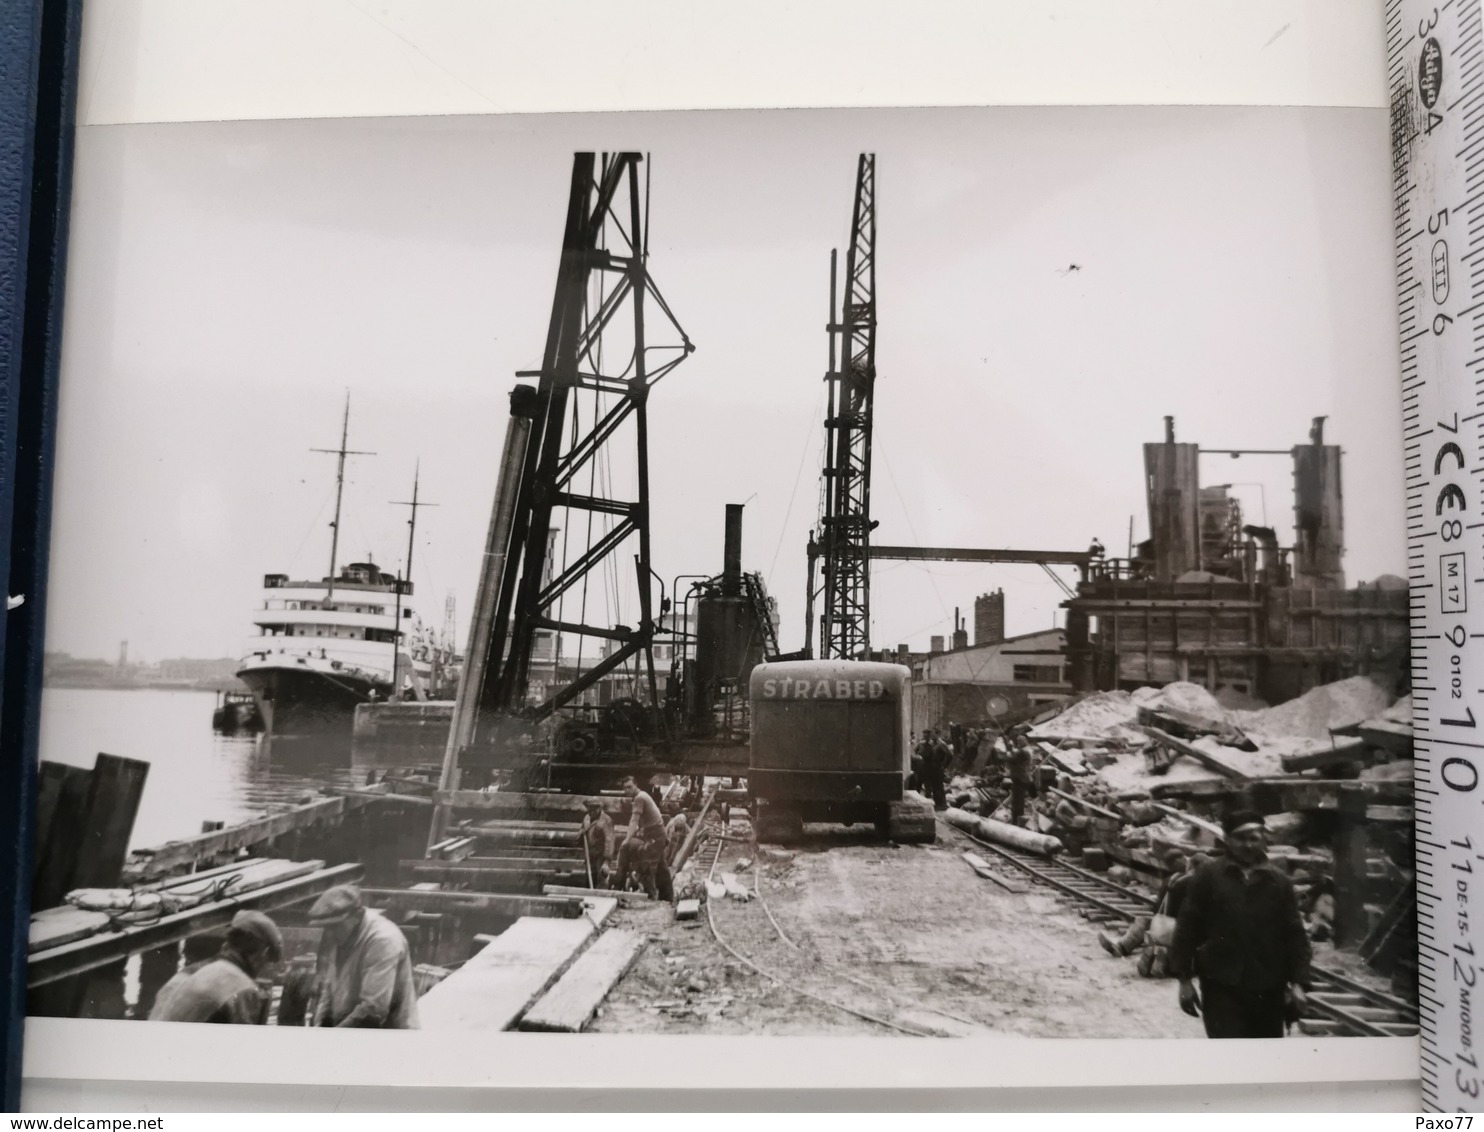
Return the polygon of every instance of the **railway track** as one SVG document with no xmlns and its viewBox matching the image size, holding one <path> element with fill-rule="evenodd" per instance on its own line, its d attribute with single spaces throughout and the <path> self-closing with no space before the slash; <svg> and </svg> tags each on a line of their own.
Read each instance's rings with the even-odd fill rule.
<svg viewBox="0 0 1484 1132">
<path fill-rule="evenodd" d="M 1329 968 L 1314 964 L 1311 968 L 1312 985 L 1305 1013 L 1297 1025 L 1306 1035 L 1389 1036 L 1414 1036 L 1420 1030 L 1416 1005 L 1374 989 Z M 1079 903 L 1086 917 L 1108 927 L 1119 927 L 1154 911 L 1154 900 L 1150 896 L 1068 863 L 992 843 L 955 828 L 953 832 L 983 848 L 1039 884 Z"/>
</svg>

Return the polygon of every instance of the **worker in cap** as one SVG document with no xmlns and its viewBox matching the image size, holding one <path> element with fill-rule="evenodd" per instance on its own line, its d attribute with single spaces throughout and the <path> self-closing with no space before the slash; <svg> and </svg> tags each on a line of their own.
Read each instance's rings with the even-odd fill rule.
<svg viewBox="0 0 1484 1132">
<path fill-rule="evenodd" d="M 344 884 L 329 889 L 317 899 L 309 911 L 309 925 L 322 931 L 317 963 L 318 993 L 312 1024 L 320 1026 L 404 1029 L 418 1027 L 416 992 L 409 945 L 400 928 L 379 911 L 365 907 L 359 889 Z"/>
<path fill-rule="evenodd" d="M 171 978 L 159 992 L 148 1018 L 155 1021 L 243 1024 L 262 1024 L 267 1020 L 268 993 L 258 982 L 282 956 L 283 944 L 281 933 L 272 920 L 261 912 L 247 910 L 236 913 L 226 932 L 225 941 L 216 957 L 190 966 Z"/>
<path fill-rule="evenodd" d="M 584 805 L 586 811 L 580 830 L 580 836 L 586 855 L 586 862 L 590 883 L 595 887 L 606 888 L 615 850 L 616 832 L 612 818 L 606 813 L 601 798 L 592 797 L 585 800 Z"/>
<path fill-rule="evenodd" d="M 1179 910 L 1170 958 L 1170 970 L 1179 980 L 1178 1004 L 1185 1013 L 1202 1017 L 1207 1037 L 1277 1038 L 1285 1035 L 1285 1021 L 1303 1009 L 1310 980 L 1311 947 L 1291 880 L 1267 861 L 1267 835 L 1260 813 L 1240 807 L 1228 813 L 1222 822 L 1225 854 L 1200 867 L 1191 878 Z"/>
</svg>

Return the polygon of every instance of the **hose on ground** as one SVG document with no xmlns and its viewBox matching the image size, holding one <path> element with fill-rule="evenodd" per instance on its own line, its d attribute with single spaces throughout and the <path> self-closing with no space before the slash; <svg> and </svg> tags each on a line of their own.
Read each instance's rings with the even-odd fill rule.
<svg viewBox="0 0 1484 1132">
<path fill-rule="evenodd" d="M 708 892 L 706 906 L 708 927 L 717 943 L 737 960 L 758 974 L 794 993 L 840 1011 L 892 1030 L 916 1037 L 927 1037 L 932 1035 L 850 1007 L 801 988 L 779 975 L 766 969 L 744 956 L 727 942 L 717 930 Z M 714 877 L 716 866 L 720 858 L 720 844 L 718 852 L 708 872 L 708 881 Z"/>
</svg>

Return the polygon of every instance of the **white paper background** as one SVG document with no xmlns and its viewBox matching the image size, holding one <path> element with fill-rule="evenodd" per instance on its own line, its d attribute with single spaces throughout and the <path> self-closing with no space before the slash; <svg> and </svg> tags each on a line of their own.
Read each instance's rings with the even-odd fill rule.
<svg viewBox="0 0 1484 1132">
<path fill-rule="evenodd" d="M 1385 107 L 1381 4 L 1372 0 L 1046 0 L 1034 4 L 1001 0 L 764 0 L 743 5 L 703 5 L 681 0 L 545 3 L 467 0 L 89 0 L 85 21 L 79 119 L 83 124 L 252 118 L 733 107 L 1027 104 L 1234 104 Z M 1124 1107 L 1415 1108 L 1416 1045 L 1408 1040 L 1257 1043 L 996 1043 L 993 1077 L 1018 1084 L 1003 1094 L 984 1089 L 987 1063 L 965 1043 L 821 1042 L 744 1043 L 723 1039 L 597 1046 L 603 1039 L 454 1043 L 423 1072 L 426 1088 L 401 1092 L 375 1087 L 408 1076 L 410 1066 L 383 1034 L 328 1044 L 320 1033 L 232 1035 L 231 1040 L 275 1039 L 247 1059 L 190 1029 L 42 1019 L 27 1023 L 27 1109 L 390 1108 L 619 1105 L 623 1089 L 642 1104 L 696 1105 L 696 1099 L 632 1089 L 709 1088 L 728 1107 L 798 1107 L 801 1088 L 848 1089 L 818 1096 L 825 1106 L 1079 1108 Z M 359 1088 L 246 1085 L 264 1076 L 283 1081 L 342 1080 Z M 587 1089 L 542 1099 L 528 1090 L 561 1083 Z M 856 1092 L 885 1086 L 908 1090 L 889 1100 Z M 1242 1080 L 1275 1082 L 1266 1088 L 1237 1089 Z M 504 1086 L 499 1094 L 467 1088 L 486 1083 Z"/>
</svg>

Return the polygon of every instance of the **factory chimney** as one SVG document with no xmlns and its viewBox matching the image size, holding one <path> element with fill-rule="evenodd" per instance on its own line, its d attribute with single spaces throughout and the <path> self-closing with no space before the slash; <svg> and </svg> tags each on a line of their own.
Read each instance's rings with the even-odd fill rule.
<svg viewBox="0 0 1484 1132">
<path fill-rule="evenodd" d="M 968 644 L 968 633 L 960 614 L 960 609 L 956 606 L 954 621 L 955 626 L 952 638 L 952 648 L 956 650 L 966 648 Z"/>
<path fill-rule="evenodd" d="M 974 615 L 975 621 L 974 640 L 976 645 L 998 644 L 1005 639 L 1005 600 L 1003 588 L 990 593 L 979 595 L 975 600 Z"/>
<path fill-rule="evenodd" d="M 722 590 L 725 597 L 736 597 L 741 595 L 742 523 L 743 504 L 727 504 L 725 511 L 724 568 Z"/>
</svg>

